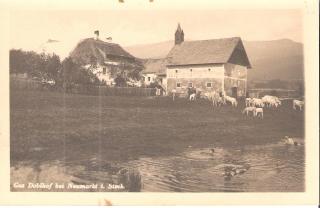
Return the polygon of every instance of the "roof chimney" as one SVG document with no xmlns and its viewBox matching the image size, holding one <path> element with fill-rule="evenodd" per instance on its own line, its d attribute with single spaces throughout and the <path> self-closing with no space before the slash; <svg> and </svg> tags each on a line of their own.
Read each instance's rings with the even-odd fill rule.
<svg viewBox="0 0 320 208">
<path fill-rule="evenodd" d="M 95 37 L 94 39 L 97 40 L 99 39 L 99 30 L 95 30 L 97 31 L 94 31 Z"/>
</svg>

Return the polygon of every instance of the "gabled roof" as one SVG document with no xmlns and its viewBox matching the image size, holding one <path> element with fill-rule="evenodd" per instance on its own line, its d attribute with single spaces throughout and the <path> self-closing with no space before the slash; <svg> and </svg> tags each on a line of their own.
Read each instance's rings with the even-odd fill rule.
<svg viewBox="0 0 320 208">
<path fill-rule="evenodd" d="M 70 56 L 74 59 L 79 61 L 82 63 L 86 64 L 90 63 L 90 58 L 92 57 L 96 58 L 99 63 L 104 63 L 107 59 L 108 61 L 108 56 L 130 59 L 134 60 L 136 58 L 130 54 L 126 51 L 119 45 L 114 43 L 105 42 L 101 40 L 96 40 L 92 38 L 88 38 L 79 42 L 76 47 L 70 54 Z"/>
<path fill-rule="evenodd" d="M 190 41 L 186 41 L 181 43 L 174 46 L 169 53 L 166 58 L 168 62 L 166 66 L 181 65 L 190 65 L 203 64 L 226 63 L 232 63 L 242 65 L 251 68 L 251 66 L 244 48 L 240 37 L 234 37 L 232 38 L 214 39 L 208 40 Z"/>
<path fill-rule="evenodd" d="M 141 72 L 144 74 L 158 74 L 156 75 L 166 74 L 166 59 L 145 59 L 144 61 L 143 59 L 144 70 Z"/>
</svg>

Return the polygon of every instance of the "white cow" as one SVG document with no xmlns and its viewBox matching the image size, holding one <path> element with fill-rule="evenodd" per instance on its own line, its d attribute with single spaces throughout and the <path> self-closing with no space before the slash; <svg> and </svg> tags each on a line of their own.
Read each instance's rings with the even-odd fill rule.
<svg viewBox="0 0 320 208">
<path fill-rule="evenodd" d="M 242 112 L 244 115 L 246 112 L 247 117 L 249 114 L 249 112 L 253 112 L 252 113 L 254 117 L 255 113 L 256 107 L 253 107 L 249 106 L 245 108 Z"/>
<path fill-rule="evenodd" d="M 245 101 L 245 106 L 248 107 L 251 105 L 252 99 L 250 98 L 246 98 Z"/>
<path fill-rule="evenodd" d="M 211 100 L 210 96 L 211 98 L 210 93 L 206 92 L 206 94 L 205 92 L 203 96 L 202 96 L 204 99 Z"/>
<path fill-rule="evenodd" d="M 254 115 L 256 117 L 261 117 L 259 118 L 263 119 L 263 108 L 255 108 Z"/>
<path fill-rule="evenodd" d="M 204 98 L 210 100 L 208 101 L 212 101 L 212 105 L 215 106 L 222 106 L 220 105 L 224 103 L 222 98 L 221 98 L 217 92 L 213 91 L 214 92 L 210 92 L 204 93 Z"/>
<path fill-rule="evenodd" d="M 296 107 L 300 107 L 299 108 L 301 112 L 303 105 L 304 107 L 304 101 L 294 100 L 293 101 L 293 109 L 296 110 Z"/>
<path fill-rule="evenodd" d="M 261 99 L 266 106 L 269 107 L 277 107 L 282 104 L 281 103 L 281 102 L 279 98 L 275 96 L 265 95 L 267 96 L 262 97 L 262 99 Z"/>
<path fill-rule="evenodd" d="M 238 104 L 236 99 L 234 98 L 229 96 L 225 96 L 225 101 L 230 102 L 233 107 L 237 107 L 237 103 Z"/>
<path fill-rule="evenodd" d="M 257 98 L 253 98 L 251 104 L 252 102 L 252 106 L 259 107 L 263 108 L 264 107 L 264 103 L 263 103 L 262 99 Z"/>
</svg>

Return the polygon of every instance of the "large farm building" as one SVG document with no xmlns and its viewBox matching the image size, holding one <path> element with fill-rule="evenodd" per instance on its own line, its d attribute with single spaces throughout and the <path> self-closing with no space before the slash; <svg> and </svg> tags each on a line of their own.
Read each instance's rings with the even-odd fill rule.
<svg viewBox="0 0 320 208">
<path fill-rule="evenodd" d="M 166 57 L 167 63 L 166 69 L 167 79 L 167 91 L 169 92 L 174 89 L 178 92 L 184 93 L 188 87 L 193 87 L 203 92 L 210 91 L 223 92 L 227 95 L 234 97 L 242 97 L 246 95 L 247 85 L 247 69 L 251 67 L 241 39 L 237 37 L 233 38 L 192 41 L 184 41 L 184 34 L 179 25 L 175 35 L 175 45 Z"/>
<path fill-rule="evenodd" d="M 195 88 L 199 91 L 204 92 L 214 91 L 219 92 L 223 92 L 227 95 L 234 97 L 242 97 L 246 95 L 247 89 L 247 69 L 251 68 L 251 66 L 241 39 L 238 37 L 218 39 L 191 41 L 184 41 L 184 33 L 179 24 L 175 34 L 175 45 L 170 51 L 165 59 L 161 60 L 155 60 L 150 62 L 146 62 L 144 73 L 147 81 L 151 79 L 156 80 L 156 77 L 159 77 L 158 82 L 161 81 L 161 83 L 166 85 L 166 91 L 170 93 L 174 88 L 177 93 L 185 94 L 190 86 L 191 87 Z M 165 72 L 165 78 L 162 76 L 164 70 Z M 159 73 L 161 77 L 157 76 Z"/>
<path fill-rule="evenodd" d="M 149 59 L 143 60 L 136 58 L 123 49 L 120 45 L 103 41 L 98 38 L 98 32 L 96 38 L 89 38 L 80 42 L 71 54 L 72 58 L 88 68 L 91 67 L 94 72 L 100 80 L 104 80 L 107 85 L 113 85 L 115 75 L 129 72 L 136 69 L 144 69 L 141 73 L 143 83 L 147 86 L 156 81 L 169 94 L 174 88 L 178 94 L 185 94 L 190 87 L 197 89 L 197 91 L 206 92 L 214 91 L 234 97 L 241 97 L 246 96 L 247 90 L 247 71 L 251 66 L 241 39 L 238 37 L 218 39 L 190 41 L 184 41 L 184 32 L 179 24 L 175 34 L 175 44 L 168 54 L 165 59 Z M 96 62 L 96 67 L 92 68 L 92 62 Z"/>
</svg>

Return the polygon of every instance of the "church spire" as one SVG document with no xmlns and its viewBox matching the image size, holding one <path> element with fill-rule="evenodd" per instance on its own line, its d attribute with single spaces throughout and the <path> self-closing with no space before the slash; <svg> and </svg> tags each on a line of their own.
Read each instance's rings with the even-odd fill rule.
<svg viewBox="0 0 320 208">
<path fill-rule="evenodd" d="M 184 33 L 182 29 L 181 28 L 180 23 L 178 23 L 178 25 L 177 29 L 175 33 L 175 45 L 180 44 L 184 41 Z"/>
</svg>

